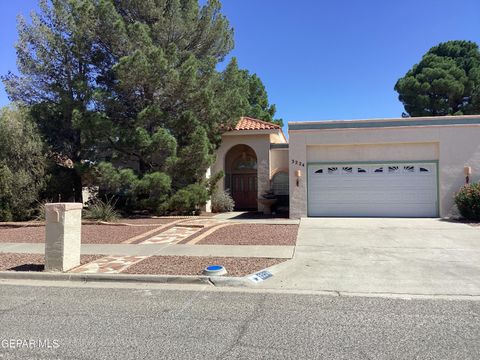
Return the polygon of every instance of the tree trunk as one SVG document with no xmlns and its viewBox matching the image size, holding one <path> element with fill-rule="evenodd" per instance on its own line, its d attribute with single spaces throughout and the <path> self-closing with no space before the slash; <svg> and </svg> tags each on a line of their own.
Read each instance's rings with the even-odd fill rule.
<svg viewBox="0 0 480 360">
<path fill-rule="evenodd" d="M 82 188 L 82 179 L 79 173 L 75 170 L 72 171 L 74 171 L 73 175 L 74 195 L 74 201 L 77 202 L 83 203 Z"/>
<path fill-rule="evenodd" d="M 151 165 L 149 164 L 141 158 L 140 157 L 138 161 L 139 163 L 139 171 L 142 176 L 148 172 L 150 169 L 151 171 Z"/>
</svg>

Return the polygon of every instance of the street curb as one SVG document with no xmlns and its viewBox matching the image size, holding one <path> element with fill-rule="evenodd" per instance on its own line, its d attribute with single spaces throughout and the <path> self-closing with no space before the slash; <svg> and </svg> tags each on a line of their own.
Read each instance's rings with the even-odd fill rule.
<svg viewBox="0 0 480 360">
<path fill-rule="evenodd" d="M 92 274 L 49 272 L 26 272 L 0 271 L 0 280 L 32 280 L 55 281 L 90 282 L 109 282 L 146 283 L 169 284 L 188 284 L 211 285 L 219 287 L 243 287 L 247 286 L 247 279 L 238 277 L 200 276 L 185 276 L 126 274 Z"/>
<path fill-rule="evenodd" d="M 211 276 L 213 277 L 209 277 L 209 280 L 214 286 L 219 287 L 249 287 L 250 282 L 244 277 L 231 277 L 215 276 Z"/>
</svg>

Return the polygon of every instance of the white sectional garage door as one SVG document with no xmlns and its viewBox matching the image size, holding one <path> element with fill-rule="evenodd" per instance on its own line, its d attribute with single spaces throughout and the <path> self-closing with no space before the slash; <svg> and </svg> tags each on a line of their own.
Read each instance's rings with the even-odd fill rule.
<svg viewBox="0 0 480 360">
<path fill-rule="evenodd" d="M 410 217 L 438 217 L 437 194 L 437 163 L 400 163 L 356 164 L 308 164 L 308 216 L 335 216 Z"/>
</svg>

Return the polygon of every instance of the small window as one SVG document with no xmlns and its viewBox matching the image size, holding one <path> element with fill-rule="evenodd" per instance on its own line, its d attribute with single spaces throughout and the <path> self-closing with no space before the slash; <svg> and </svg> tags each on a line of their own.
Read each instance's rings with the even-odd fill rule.
<svg viewBox="0 0 480 360">
<path fill-rule="evenodd" d="M 375 173 L 383 173 L 384 171 L 383 167 L 379 167 L 375 169 L 374 172 Z"/>
<path fill-rule="evenodd" d="M 353 168 L 351 167 L 343 167 L 342 169 L 343 173 L 345 173 L 349 174 L 353 173 Z"/>
<path fill-rule="evenodd" d="M 233 169 L 236 170 L 256 170 L 257 168 L 257 161 L 254 157 L 250 156 L 242 156 L 242 157 L 236 160 L 233 165 Z"/>
<path fill-rule="evenodd" d="M 407 173 L 414 173 L 415 171 L 415 170 L 414 166 L 404 166 L 404 172 Z"/>
<path fill-rule="evenodd" d="M 323 174 L 324 173 L 323 169 L 320 169 L 314 172 L 317 174 Z"/>
<path fill-rule="evenodd" d="M 420 173 L 429 173 L 430 171 L 431 170 L 425 167 L 420 167 L 419 169 Z"/>
<path fill-rule="evenodd" d="M 328 174 L 334 174 L 338 173 L 338 169 L 339 171 L 338 167 L 329 167 L 328 170 Z"/>
<path fill-rule="evenodd" d="M 399 171 L 399 166 L 389 166 L 388 169 L 388 173 L 398 173 Z"/>
<path fill-rule="evenodd" d="M 357 169 L 357 173 L 367 173 L 367 170 L 363 168 L 359 167 Z"/>
</svg>

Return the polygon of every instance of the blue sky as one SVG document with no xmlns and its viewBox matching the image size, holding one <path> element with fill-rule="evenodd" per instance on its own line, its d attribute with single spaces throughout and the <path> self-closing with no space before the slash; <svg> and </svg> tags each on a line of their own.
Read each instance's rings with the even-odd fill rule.
<svg viewBox="0 0 480 360">
<path fill-rule="evenodd" d="M 277 116 L 287 121 L 392 117 L 399 117 L 403 109 L 393 89 L 395 82 L 431 47 L 440 42 L 459 39 L 471 40 L 480 43 L 480 2 L 476 0 L 408 0 L 397 1 L 379 0 L 295 0 L 223 0 L 223 10 L 234 27 L 236 46 L 231 55 L 238 57 L 240 66 L 258 74 L 266 85 L 271 102 L 277 105 Z M 15 71 L 16 14 L 27 14 L 37 6 L 37 0 L 18 0 L 14 1 L 2 1 L 0 16 L 0 42 L 1 46 L 0 73 L 4 74 L 9 70 Z M 9 102 L 0 84 L 0 106 Z"/>
</svg>

